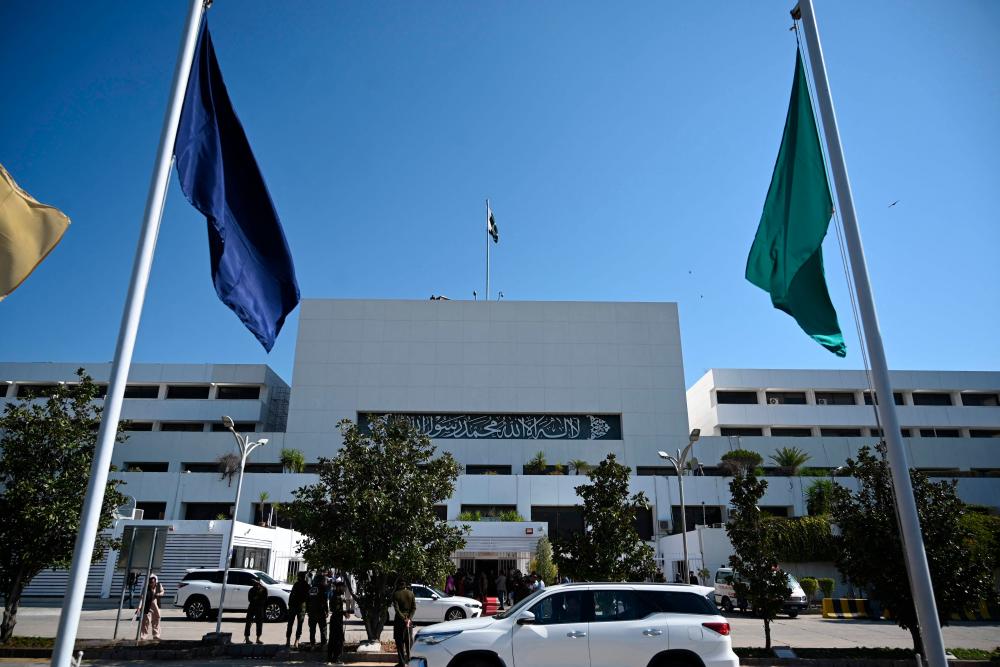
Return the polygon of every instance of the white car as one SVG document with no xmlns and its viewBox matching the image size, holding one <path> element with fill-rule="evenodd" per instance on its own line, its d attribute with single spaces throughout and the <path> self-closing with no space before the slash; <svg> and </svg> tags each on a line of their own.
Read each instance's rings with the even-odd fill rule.
<svg viewBox="0 0 1000 667">
<path fill-rule="evenodd" d="M 451 596 L 433 587 L 422 584 L 411 584 L 411 589 L 415 596 L 416 604 L 415 622 L 432 623 L 479 617 L 482 613 L 482 605 L 479 601 L 472 598 L 457 596 Z M 388 611 L 388 618 L 391 623 L 395 614 L 391 605 Z"/>
<path fill-rule="evenodd" d="M 715 576 L 715 602 L 724 612 L 730 612 L 737 607 L 742 613 L 752 608 L 752 603 L 737 596 L 734 584 L 736 580 L 732 568 L 725 567 L 717 570 Z M 796 578 L 789 574 L 788 581 L 789 595 L 783 605 L 783 613 L 794 619 L 798 614 L 808 609 L 807 597 Z"/>
<path fill-rule="evenodd" d="M 536 592 L 497 616 L 445 622 L 418 630 L 408 667 L 484 667 L 503 664 L 509 667 L 678 667 L 738 667 L 739 661 L 732 649 L 729 623 L 718 612 L 712 599 L 713 588 L 681 584 L 613 583 L 582 583 L 553 586 Z"/>
<path fill-rule="evenodd" d="M 191 569 L 178 584 L 174 602 L 174 607 L 182 607 L 187 618 L 194 621 L 213 619 L 218 612 L 221 594 L 223 569 Z M 266 573 L 254 570 L 230 568 L 228 576 L 225 600 L 225 611 L 245 611 L 248 606 L 248 593 L 255 577 L 260 579 L 269 592 L 265 610 L 265 619 L 270 622 L 279 621 L 285 618 L 291 585 L 276 581 Z"/>
</svg>

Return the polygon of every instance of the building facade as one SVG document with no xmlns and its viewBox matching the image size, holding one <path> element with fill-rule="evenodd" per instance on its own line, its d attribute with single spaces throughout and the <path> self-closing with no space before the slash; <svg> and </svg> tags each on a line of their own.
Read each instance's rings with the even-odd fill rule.
<svg viewBox="0 0 1000 667">
<path fill-rule="evenodd" d="M 270 441 L 252 453 L 236 518 L 248 524 L 288 525 L 272 504 L 290 501 L 295 489 L 315 481 L 315 461 L 335 455 L 340 445 L 339 421 L 346 419 L 364 424 L 369 415 L 392 414 L 406 417 L 463 466 L 453 498 L 437 509 L 441 517 L 454 522 L 470 516 L 521 520 L 476 522 L 468 546 L 454 558 L 467 568 L 498 569 L 512 562 L 524 567 L 541 535 L 559 535 L 583 528 L 575 487 L 587 481 L 571 464 L 580 461 L 595 465 L 611 452 L 633 469 L 632 490 L 644 492 L 651 506 L 634 518 L 642 536 L 653 544 L 667 573 L 681 560 L 665 538 L 680 529 L 679 478 L 656 453 L 685 447 L 692 427 L 702 431 L 692 453 L 697 460 L 684 480 L 687 526 L 722 524 L 727 518 L 728 482 L 719 465 L 722 454 L 736 447 L 758 451 L 770 469 L 769 457 L 782 447 L 796 446 L 810 455 L 809 466 L 833 471 L 861 446 L 877 441 L 877 428 L 863 372 L 713 369 L 686 391 L 677 307 L 674 303 L 419 301 L 314 299 L 302 301 L 291 388 L 265 366 L 138 364 L 133 367 L 122 415 L 131 422 L 128 442 L 116 448 L 113 461 L 147 519 L 171 522 L 229 519 L 235 487 L 219 473 L 218 457 L 234 450 L 233 437 L 222 429 L 220 415 L 231 415 L 240 430 Z M 959 493 L 968 502 L 997 506 L 1000 495 L 1000 409 L 1000 373 L 908 372 L 893 375 L 913 466 L 937 475 L 959 478 Z M 0 363 L 0 402 L 44 393 L 53 383 L 72 380 L 76 364 Z M 815 478 L 773 476 L 762 504 L 769 512 L 790 516 L 805 515 L 806 488 Z M 305 473 L 284 472 L 280 461 L 283 448 L 301 450 L 308 464 Z M 107 364 L 81 364 L 100 382 L 108 380 Z"/>
</svg>

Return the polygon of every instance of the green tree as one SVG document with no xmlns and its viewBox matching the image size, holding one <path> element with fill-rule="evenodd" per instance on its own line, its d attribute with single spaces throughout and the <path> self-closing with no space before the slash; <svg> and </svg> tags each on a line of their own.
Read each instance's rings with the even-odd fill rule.
<svg viewBox="0 0 1000 667">
<path fill-rule="evenodd" d="M 58 385 L 44 402 L 30 399 L 9 403 L 0 417 L 0 541 L 0 591 L 6 603 L 0 630 L 0 644 L 9 641 L 13 633 L 20 601 L 25 586 L 42 570 L 69 567 L 80 524 L 80 514 L 96 445 L 96 434 L 102 414 L 98 389 L 82 368 L 76 372 L 81 382 Z M 112 525 L 114 509 L 124 504 L 127 499 L 117 490 L 122 480 L 111 480 L 107 483 L 93 558 L 98 559 L 113 542 L 101 532 Z M 120 426 L 116 442 L 124 442 L 125 438 Z"/>
<path fill-rule="evenodd" d="M 548 466 L 544 452 L 539 451 L 528 461 L 524 464 L 523 469 L 524 474 L 529 475 L 539 475 L 544 474 Z"/>
<path fill-rule="evenodd" d="M 285 506 L 305 538 L 300 544 L 306 561 L 317 566 L 338 568 L 354 576 L 356 596 L 369 640 L 379 639 L 395 587 L 400 580 L 439 582 L 453 566 L 449 555 L 464 546 L 463 529 L 452 527 L 435 516 L 434 506 L 444 502 L 453 494 L 460 467 L 449 452 L 435 457 L 436 451 L 428 438 L 403 419 L 372 419 L 367 433 L 347 419 L 340 422 L 344 442 L 334 459 L 319 459 L 319 482 L 294 491 L 295 500 Z"/>
<path fill-rule="evenodd" d="M 764 523 L 757 503 L 762 498 L 767 487 L 767 482 L 759 479 L 751 472 L 737 471 L 730 483 L 731 505 L 730 519 L 726 531 L 735 552 L 728 560 L 736 576 L 734 587 L 738 597 L 745 599 L 752 605 L 755 615 L 763 620 L 765 636 L 765 649 L 771 649 L 771 638 L 770 625 L 781 609 L 790 592 L 787 573 L 778 567 L 779 558 L 770 531 L 764 529 Z"/>
<path fill-rule="evenodd" d="M 590 464 L 585 460 L 579 459 L 571 459 L 567 464 L 570 474 L 581 475 L 588 473 L 591 468 Z"/>
<path fill-rule="evenodd" d="M 653 549 L 643 542 L 634 524 L 636 513 L 648 507 L 648 501 L 642 492 L 629 496 L 630 467 L 618 463 L 613 453 L 587 474 L 591 482 L 575 487 L 576 492 L 583 500 L 584 531 L 556 541 L 554 559 L 559 571 L 579 581 L 641 581 L 652 577 L 656 570 Z"/>
<path fill-rule="evenodd" d="M 885 445 L 879 444 L 874 451 L 866 446 L 861 448 L 856 459 L 848 459 L 847 470 L 857 481 L 857 492 L 838 485 L 834 490 L 832 514 L 841 531 L 837 565 L 842 575 L 890 610 L 899 626 L 910 631 L 915 651 L 922 651 L 921 637 L 904 562 L 903 551 L 896 515 L 891 477 L 885 457 Z M 988 573 L 985 560 L 970 549 L 970 533 L 961 520 L 966 511 L 956 492 L 957 481 L 930 482 L 925 475 L 911 470 L 911 478 L 940 621 L 945 626 L 952 613 L 962 612 L 978 604 L 988 592 Z"/>
<path fill-rule="evenodd" d="M 750 450 L 736 449 L 725 453 L 721 457 L 721 467 L 732 476 L 738 473 L 746 475 L 754 471 L 754 469 L 761 465 L 763 458 L 759 453 Z"/>
<path fill-rule="evenodd" d="M 281 448 L 279 460 L 282 465 L 284 472 L 291 473 L 302 473 L 305 469 L 305 458 L 302 451 L 294 448 Z"/>
<path fill-rule="evenodd" d="M 774 454 L 769 457 L 781 471 L 786 474 L 793 475 L 812 457 L 802 450 L 796 447 L 784 447 L 777 450 Z"/>
<path fill-rule="evenodd" d="M 550 585 L 556 583 L 558 572 L 557 568 L 553 560 L 553 550 L 552 545 L 546 537 L 542 537 L 537 544 L 537 552 L 534 563 L 533 569 L 545 583 Z"/>
<path fill-rule="evenodd" d="M 829 479 L 821 479 L 813 482 L 806 488 L 806 505 L 808 514 L 812 516 L 816 516 L 829 514 L 831 510 L 834 483 Z"/>
</svg>

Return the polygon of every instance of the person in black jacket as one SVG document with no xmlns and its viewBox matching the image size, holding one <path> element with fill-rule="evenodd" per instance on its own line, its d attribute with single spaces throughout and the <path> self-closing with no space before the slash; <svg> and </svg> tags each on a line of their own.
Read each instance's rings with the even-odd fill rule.
<svg viewBox="0 0 1000 667">
<path fill-rule="evenodd" d="M 298 574 L 298 579 L 293 585 L 289 596 L 288 609 L 288 617 L 286 633 L 286 646 L 290 646 L 293 627 L 297 618 L 297 626 L 295 636 L 296 647 L 301 639 L 303 623 L 305 619 L 307 598 L 310 586 L 306 579 L 306 572 L 301 570 Z"/>
<path fill-rule="evenodd" d="M 343 660 L 344 640 L 345 642 L 344 621 L 349 614 L 345 604 L 346 585 L 342 578 L 338 578 L 335 582 L 330 600 L 330 632 L 327 655 L 327 661 L 336 664 L 344 664 Z"/>
<path fill-rule="evenodd" d="M 258 578 L 254 578 L 254 583 L 248 591 L 248 605 L 245 623 L 245 644 L 251 644 L 250 636 L 251 626 L 255 621 L 256 625 L 256 644 L 263 644 L 261 637 L 265 610 L 268 596 L 268 592 L 266 588 Z"/>
<path fill-rule="evenodd" d="M 327 614 L 329 610 L 328 599 L 328 587 L 325 576 L 321 574 L 316 574 L 308 591 L 307 604 L 310 638 L 310 649 L 314 647 L 317 626 L 319 627 L 321 639 L 320 649 L 327 643 Z"/>
</svg>

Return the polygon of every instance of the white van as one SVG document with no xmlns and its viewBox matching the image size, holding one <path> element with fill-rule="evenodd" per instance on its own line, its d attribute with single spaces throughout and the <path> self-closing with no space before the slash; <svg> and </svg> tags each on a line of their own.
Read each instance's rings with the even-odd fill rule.
<svg viewBox="0 0 1000 667">
<path fill-rule="evenodd" d="M 734 584 L 736 580 L 732 568 L 724 567 L 718 569 L 715 574 L 715 602 L 725 612 L 731 612 L 735 608 L 743 612 L 752 608 L 752 604 L 736 595 Z M 791 618 L 795 618 L 801 611 L 805 611 L 808 607 L 808 600 L 798 581 L 789 573 L 788 582 L 790 593 L 783 606 L 783 611 Z"/>
</svg>

